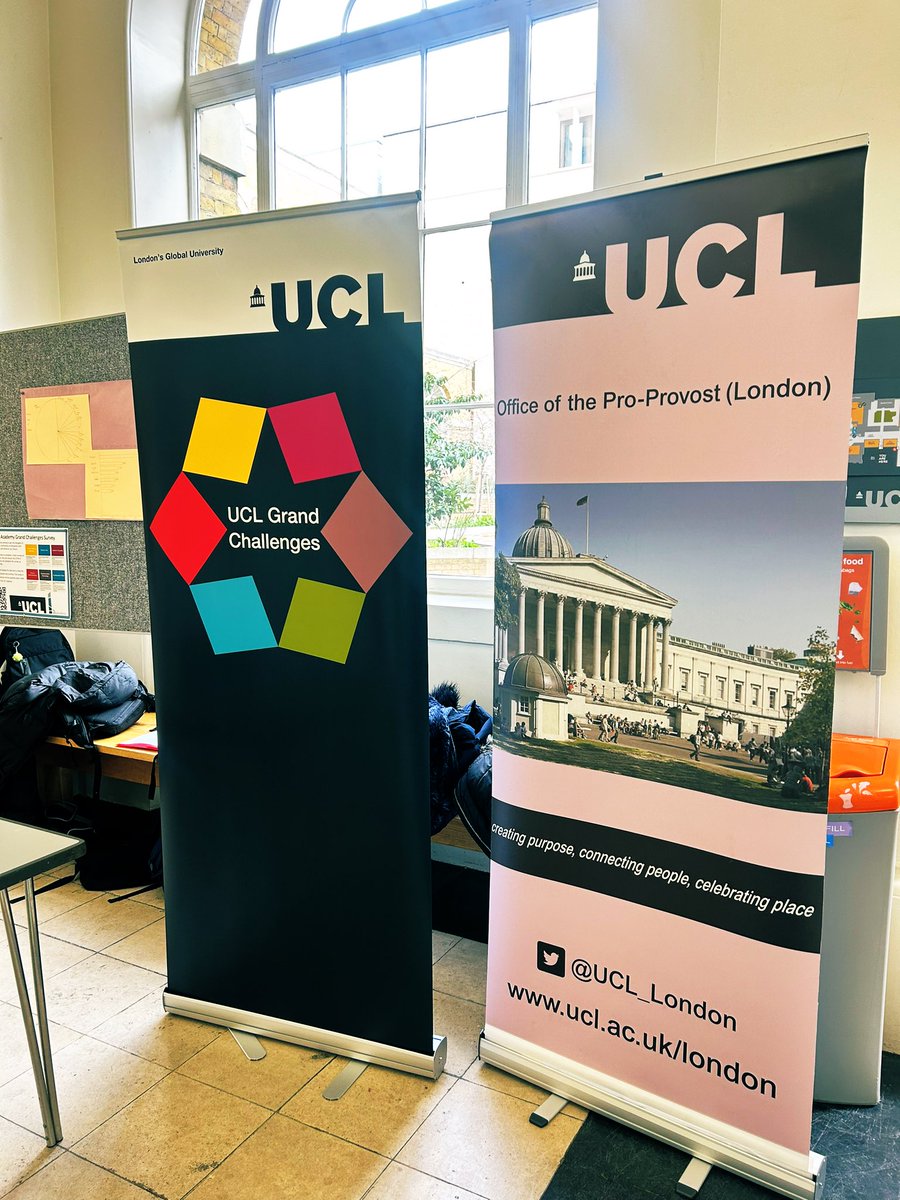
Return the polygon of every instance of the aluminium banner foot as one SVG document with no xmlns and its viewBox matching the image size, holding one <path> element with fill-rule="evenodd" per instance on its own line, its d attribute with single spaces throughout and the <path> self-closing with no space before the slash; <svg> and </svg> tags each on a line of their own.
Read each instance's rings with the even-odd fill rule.
<svg viewBox="0 0 900 1200">
<path fill-rule="evenodd" d="M 266 1051 L 257 1037 L 238 1029 L 228 1028 L 235 1041 L 249 1061 L 260 1061 L 266 1057 Z"/>
<path fill-rule="evenodd" d="M 530 1123 L 540 1128 L 546 1127 L 562 1110 L 568 1102 L 566 1098 L 552 1093 L 529 1117 Z"/>
<path fill-rule="evenodd" d="M 323 1099 L 330 1101 L 339 1100 L 360 1077 L 367 1068 L 369 1064 L 365 1062 L 350 1060 L 326 1088 L 323 1093 Z"/>
<path fill-rule="evenodd" d="M 692 1198 L 697 1196 L 712 1168 L 711 1164 L 695 1157 L 689 1163 L 679 1180 L 676 1189 L 678 1195 Z"/>
</svg>

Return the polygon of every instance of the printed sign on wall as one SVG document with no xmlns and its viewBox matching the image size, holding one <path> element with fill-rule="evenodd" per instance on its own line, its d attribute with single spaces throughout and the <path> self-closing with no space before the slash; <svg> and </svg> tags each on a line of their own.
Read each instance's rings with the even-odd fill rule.
<svg viewBox="0 0 900 1200">
<path fill-rule="evenodd" d="M 722 1137 L 808 1172 L 831 711 L 829 672 L 816 676 L 816 646 L 835 637 L 859 270 L 864 148 L 855 148 L 547 208 L 511 212 L 494 223 L 491 240 L 495 327 L 498 547 L 518 573 L 517 619 L 499 641 L 508 651 L 498 667 L 499 734 L 494 757 L 494 813 L 486 1050 L 556 1063 L 564 1079 L 587 1078 Z"/>
<path fill-rule="evenodd" d="M 0 617 L 11 616 L 20 620 L 30 617 L 45 617 L 60 620 L 71 620 L 71 587 L 67 529 L 0 529 Z"/>
<path fill-rule="evenodd" d="M 842 560 L 836 662 L 837 669 L 869 671 L 871 658 L 872 597 L 873 579 L 873 551 L 860 551 L 855 553 L 843 555 Z"/>
</svg>

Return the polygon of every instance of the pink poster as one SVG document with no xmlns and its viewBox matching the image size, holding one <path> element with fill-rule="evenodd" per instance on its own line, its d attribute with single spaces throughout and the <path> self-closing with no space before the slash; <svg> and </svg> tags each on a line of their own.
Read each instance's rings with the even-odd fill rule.
<svg viewBox="0 0 900 1200">
<path fill-rule="evenodd" d="M 833 672 L 859 275 L 864 147 L 855 147 L 548 208 L 522 209 L 495 222 L 491 242 L 495 326 L 498 550 L 509 624 L 498 632 L 491 898 L 486 1042 L 562 1063 L 567 1078 L 605 1077 L 656 1107 L 771 1158 L 803 1163 L 810 1146 Z"/>
</svg>

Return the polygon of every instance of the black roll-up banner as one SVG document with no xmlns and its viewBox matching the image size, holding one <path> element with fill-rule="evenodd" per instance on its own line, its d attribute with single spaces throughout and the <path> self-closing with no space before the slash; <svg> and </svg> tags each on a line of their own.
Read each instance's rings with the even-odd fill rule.
<svg viewBox="0 0 900 1200">
<path fill-rule="evenodd" d="M 175 995 L 427 1055 L 432 1053 L 422 369 L 416 196 L 329 209 L 314 209 L 125 234 L 121 242 L 145 518 L 159 732 L 169 986 Z"/>
</svg>

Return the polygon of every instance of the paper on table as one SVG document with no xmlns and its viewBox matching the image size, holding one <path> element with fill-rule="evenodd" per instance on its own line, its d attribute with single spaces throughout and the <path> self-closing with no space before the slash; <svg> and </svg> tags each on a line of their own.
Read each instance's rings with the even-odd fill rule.
<svg viewBox="0 0 900 1200">
<path fill-rule="evenodd" d="M 118 742 L 117 746 L 123 748 L 127 748 L 151 750 L 158 750 L 158 734 L 156 729 L 144 731 L 142 734 L 134 738 Z"/>
</svg>

